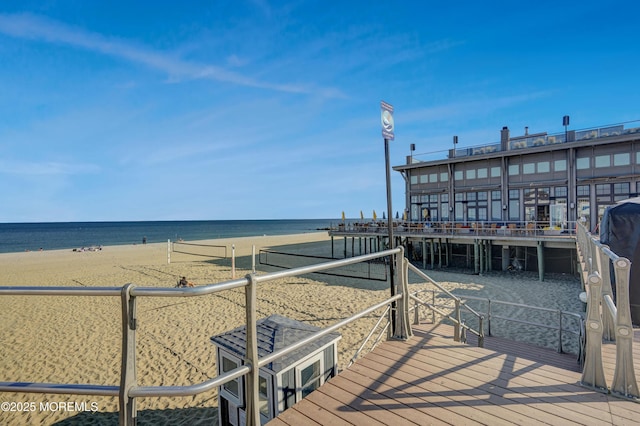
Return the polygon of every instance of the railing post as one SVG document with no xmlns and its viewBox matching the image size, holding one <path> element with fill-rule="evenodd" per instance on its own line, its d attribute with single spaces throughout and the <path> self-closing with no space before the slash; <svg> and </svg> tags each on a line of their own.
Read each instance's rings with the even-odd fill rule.
<svg viewBox="0 0 640 426">
<path fill-rule="evenodd" d="M 459 299 L 455 299 L 455 313 L 456 323 L 454 326 L 454 341 L 459 342 L 460 342 L 461 336 L 461 318 L 460 305 L 460 301 Z"/>
<path fill-rule="evenodd" d="M 257 302 L 256 289 L 257 285 L 254 274 L 250 274 L 245 277 L 248 279 L 248 284 L 245 288 L 246 316 L 246 352 L 245 363 L 251 366 L 251 370 L 246 376 L 246 426 L 260 426 L 259 398 L 259 370 L 258 366 L 259 360 L 257 340 L 257 312 L 256 314 Z"/>
<path fill-rule="evenodd" d="M 587 308 L 586 333 L 585 363 L 581 380 L 581 384 L 601 392 L 608 393 L 603 367 L 601 350 L 602 342 L 602 322 L 600 313 L 601 297 L 601 289 L 602 281 L 598 274 L 594 273 L 589 275 L 587 280 L 589 297 Z"/>
<path fill-rule="evenodd" d="M 562 353 L 563 351 L 562 341 L 563 333 L 563 328 L 562 311 L 558 309 L 558 319 L 559 323 L 558 332 L 558 350 L 557 348 L 558 353 Z"/>
<path fill-rule="evenodd" d="M 414 325 L 419 325 L 419 309 L 420 305 L 417 299 L 414 302 Z"/>
<path fill-rule="evenodd" d="M 596 254 L 596 265 L 602 279 L 602 296 L 609 295 L 615 303 L 614 296 L 613 298 L 610 270 L 610 259 L 603 251 L 603 247 L 594 247 Z M 603 309 L 603 335 L 604 339 L 611 341 L 615 340 L 615 326 L 614 319 L 608 314 L 608 310 Z"/>
<path fill-rule="evenodd" d="M 617 327 L 616 328 L 616 364 L 614 372 L 614 376 L 611 388 L 611 393 L 631 399 L 640 399 L 640 394 L 636 380 L 633 361 L 633 331 L 630 312 L 629 287 L 630 261 L 625 258 L 619 258 L 614 263 L 614 269 L 616 284 Z"/>
<path fill-rule="evenodd" d="M 411 325 L 409 319 L 409 300 L 408 275 L 408 259 L 405 258 L 404 254 L 404 250 L 402 246 L 398 246 L 400 251 L 396 256 L 396 270 L 397 278 L 396 282 L 401 286 L 402 296 L 397 305 L 396 314 L 396 326 L 394 334 L 395 339 L 405 340 L 409 339 L 412 335 Z"/>
<path fill-rule="evenodd" d="M 488 331 L 488 336 L 491 336 L 491 318 L 492 314 L 491 309 L 491 299 L 487 299 L 488 303 L 487 313 Z"/>
<path fill-rule="evenodd" d="M 135 398 L 129 397 L 129 391 L 137 385 L 136 374 L 136 301 L 135 296 L 131 296 L 131 290 L 134 285 L 129 283 L 122 287 L 121 294 L 122 322 L 122 344 L 121 367 L 121 374 L 119 400 L 119 424 L 122 426 L 132 426 L 136 424 L 136 413 Z"/>
<path fill-rule="evenodd" d="M 478 347 L 484 348 L 484 317 L 480 315 L 479 320 L 479 326 Z"/>
</svg>

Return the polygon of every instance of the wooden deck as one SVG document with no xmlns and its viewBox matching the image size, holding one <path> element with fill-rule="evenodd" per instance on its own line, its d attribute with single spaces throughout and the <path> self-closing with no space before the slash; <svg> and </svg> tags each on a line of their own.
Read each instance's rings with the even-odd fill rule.
<svg viewBox="0 0 640 426">
<path fill-rule="evenodd" d="M 521 425 L 564 424 L 597 425 L 636 425 L 640 423 L 640 403 L 621 399 L 590 390 L 579 385 L 581 374 L 575 356 L 491 337 L 486 338 L 484 348 L 453 342 L 453 327 L 443 325 L 424 324 L 414 327 L 414 337 L 407 342 L 395 341 L 385 342 L 303 400 L 270 422 L 269 426 L 330 425 L 426 425 L 450 424 L 455 425 L 478 424 L 492 425 L 515 424 Z M 603 350 L 607 379 L 610 386 L 613 373 L 611 360 L 615 359 L 614 344 L 605 344 Z M 640 330 L 635 330 L 634 357 L 636 372 L 640 372 Z"/>
</svg>

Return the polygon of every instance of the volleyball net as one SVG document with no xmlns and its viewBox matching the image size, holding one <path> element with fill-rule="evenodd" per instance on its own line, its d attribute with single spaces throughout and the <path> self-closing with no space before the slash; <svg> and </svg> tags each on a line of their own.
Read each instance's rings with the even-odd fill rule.
<svg viewBox="0 0 640 426">
<path fill-rule="evenodd" d="M 198 243 L 193 243 L 181 241 L 176 241 L 171 243 L 171 252 L 194 256 L 221 259 L 227 259 L 227 247 L 222 245 L 214 245 Z"/>
<path fill-rule="evenodd" d="M 314 272 L 320 274 L 349 278 L 355 278 L 379 281 L 387 281 L 388 273 L 388 258 L 379 258 L 373 260 L 346 266 L 342 266 L 331 269 L 332 272 Z M 258 256 L 260 264 L 279 268 L 288 269 L 301 267 L 316 264 L 322 261 L 332 261 L 337 259 L 330 257 L 281 252 L 268 249 L 261 249 Z"/>
</svg>

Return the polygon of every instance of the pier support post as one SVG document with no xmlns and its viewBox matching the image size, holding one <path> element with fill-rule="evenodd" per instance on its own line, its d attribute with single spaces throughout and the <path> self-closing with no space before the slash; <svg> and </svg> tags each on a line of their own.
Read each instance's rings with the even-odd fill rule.
<svg viewBox="0 0 640 426">
<path fill-rule="evenodd" d="M 544 250 L 543 241 L 538 241 L 537 244 L 537 251 L 538 265 L 539 277 L 539 281 L 544 281 L 544 272 L 545 268 L 544 261 Z"/>
<path fill-rule="evenodd" d="M 509 267 L 510 263 L 510 250 L 509 246 L 502 246 L 502 269 L 503 271 L 507 271 Z"/>
<path fill-rule="evenodd" d="M 121 293 L 122 323 L 122 343 L 121 370 L 119 404 L 119 424 L 125 426 L 136 425 L 136 403 L 135 398 L 129 396 L 129 391 L 133 388 L 137 386 L 136 361 L 136 301 L 135 296 L 131 296 L 131 290 L 134 285 L 129 283 L 122 287 Z"/>
<path fill-rule="evenodd" d="M 475 274 L 479 274 L 480 273 L 479 254 L 479 245 L 478 240 L 474 240 L 473 246 L 474 256 L 473 254 L 474 264 L 474 270 Z"/>
<path fill-rule="evenodd" d="M 422 241 L 422 245 L 423 263 L 423 269 L 426 269 L 426 241 L 423 237 Z"/>
</svg>

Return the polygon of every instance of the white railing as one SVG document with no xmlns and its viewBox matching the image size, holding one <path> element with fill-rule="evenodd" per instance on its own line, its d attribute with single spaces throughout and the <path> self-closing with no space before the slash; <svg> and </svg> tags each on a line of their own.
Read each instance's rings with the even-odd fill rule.
<svg viewBox="0 0 640 426">
<path fill-rule="evenodd" d="M 260 425 L 258 381 L 259 368 L 305 345 L 377 310 L 391 305 L 390 318 L 395 326 L 390 332 L 390 338 L 406 339 L 412 335 L 411 326 L 409 322 L 407 264 L 402 246 L 390 250 L 271 273 L 263 275 L 250 274 L 240 279 L 192 288 L 161 288 L 139 287 L 129 284 L 122 287 L 72 288 L 66 287 L 0 287 L 0 296 L 16 295 L 91 296 L 120 297 L 122 310 L 122 334 L 120 384 L 114 385 L 0 382 L 0 392 L 45 393 L 80 395 L 119 396 L 119 425 L 132 425 L 136 423 L 136 397 L 190 396 L 209 391 L 239 377 L 246 376 L 246 424 L 250 426 Z M 192 297 L 203 296 L 241 287 L 245 288 L 247 343 L 245 365 L 201 383 L 184 386 L 138 386 L 136 371 L 136 331 L 138 324 L 136 313 L 137 297 Z M 392 289 L 391 296 L 385 300 L 315 333 L 287 347 L 260 358 L 258 357 L 257 342 L 256 291 L 259 284 L 281 278 L 296 276 L 363 262 L 388 256 L 396 259 L 396 289 Z"/>
<path fill-rule="evenodd" d="M 577 225 L 577 247 L 582 279 L 587 295 L 586 342 L 584 354 L 585 358 L 581 384 L 603 392 L 634 400 L 640 400 L 640 394 L 636 380 L 633 361 L 633 330 L 631 320 L 629 294 L 629 282 L 631 263 L 628 259 L 618 256 L 596 238 L 592 236 L 582 224 Z M 608 388 L 604 372 L 602 356 L 602 338 L 616 341 L 616 361 L 612 386 Z M 610 261 L 613 265 L 616 289 L 616 301 L 613 298 L 610 269 Z"/>
</svg>

